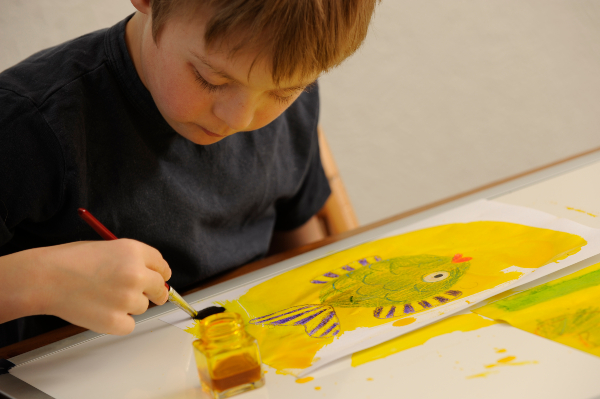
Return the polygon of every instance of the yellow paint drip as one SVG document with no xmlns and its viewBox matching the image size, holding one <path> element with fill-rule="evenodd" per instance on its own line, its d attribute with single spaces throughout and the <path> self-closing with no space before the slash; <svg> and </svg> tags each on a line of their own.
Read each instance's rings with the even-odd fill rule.
<svg viewBox="0 0 600 399">
<path fill-rule="evenodd" d="M 484 318 L 474 314 L 452 316 L 446 319 L 378 345 L 356 353 L 352 355 L 352 366 L 356 367 L 365 363 L 386 357 L 404 350 L 421 345 L 433 338 L 441 335 L 459 331 L 465 332 L 474 330 L 497 323 L 495 321 Z"/>
<path fill-rule="evenodd" d="M 311 381 L 314 380 L 314 377 L 307 376 L 309 377 L 300 378 L 295 380 L 296 383 L 303 384 Z"/>
<path fill-rule="evenodd" d="M 597 217 L 598 215 L 590 213 L 580 209 L 578 209 L 571 207 L 566 207 L 566 209 L 574 211 L 581 213 L 586 214 L 593 217 Z"/>
<path fill-rule="evenodd" d="M 393 323 L 393 326 L 397 326 L 397 327 L 409 325 L 417 320 L 413 317 L 405 317 L 407 318 L 403 318 Z"/>
</svg>

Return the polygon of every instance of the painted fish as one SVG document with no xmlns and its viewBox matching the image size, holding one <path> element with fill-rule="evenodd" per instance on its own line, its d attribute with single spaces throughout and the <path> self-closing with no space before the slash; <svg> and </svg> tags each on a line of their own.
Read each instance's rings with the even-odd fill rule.
<svg viewBox="0 0 600 399">
<path fill-rule="evenodd" d="M 296 306 L 250 320 L 250 324 L 278 326 L 304 326 L 306 333 L 312 338 L 329 338 L 340 333 L 340 323 L 335 311 L 335 307 L 349 307 L 374 308 L 373 316 L 380 319 L 386 319 L 423 311 L 446 303 L 462 295 L 461 291 L 451 289 L 470 267 L 470 258 L 457 254 L 453 257 L 444 257 L 424 254 L 420 255 L 399 257 L 383 260 L 376 256 L 361 259 L 310 280 L 312 284 L 323 284 L 320 294 L 320 304 L 310 304 Z"/>
</svg>

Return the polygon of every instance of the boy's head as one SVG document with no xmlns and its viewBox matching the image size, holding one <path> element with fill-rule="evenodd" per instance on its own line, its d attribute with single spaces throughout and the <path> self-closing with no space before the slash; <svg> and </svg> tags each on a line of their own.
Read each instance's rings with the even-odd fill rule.
<svg viewBox="0 0 600 399">
<path fill-rule="evenodd" d="M 152 94 L 158 108 L 169 124 L 180 134 L 198 144 L 211 144 L 236 132 L 258 129 L 274 120 L 301 94 L 302 90 L 322 73 L 339 64 L 356 50 L 364 40 L 377 0 L 131 0 L 138 12 L 128 24 L 126 35 L 128 47 L 140 78 Z"/>
</svg>

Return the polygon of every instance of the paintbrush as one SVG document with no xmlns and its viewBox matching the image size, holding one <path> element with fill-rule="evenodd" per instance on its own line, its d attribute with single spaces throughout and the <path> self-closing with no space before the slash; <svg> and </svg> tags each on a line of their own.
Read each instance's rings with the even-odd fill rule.
<svg viewBox="0 0 600 399">
<path fill-rule="evenodd" d="M 204 309 L 199 312 L 197 311 L 183 299 L 183 297 L 172 288 L 169 284 L 165 282 L 165 285 L 168 290 L 169 298 L 168 296 L 168 301 L 172 303 L 184 311 L 194 319 L 200 320 L 211 315 L 223 312 L 227 309 L 222 307 L 212 306 Z M 118 238 L 111 232 L 87 210 L 83 208 L 78 208 L 78 215 L 104 239 L 107 240 L 115 240 Z"/>
</svg>

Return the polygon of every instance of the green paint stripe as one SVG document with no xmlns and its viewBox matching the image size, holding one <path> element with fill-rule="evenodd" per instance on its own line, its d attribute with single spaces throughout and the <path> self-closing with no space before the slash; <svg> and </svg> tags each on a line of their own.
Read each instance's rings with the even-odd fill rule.
<svg viewBox="0 0 600 399">
<path fill-rule="evenodd" d="M 514 295 L 496 302 L 493 305 L 506 311 L 512 312 L 521 310 L 540 303 L 569 294 L 573 292 L 600 285 L 600 269 L 578 277 L 557 283 L 550 282 L 545 284 Z"/>
</svg>

